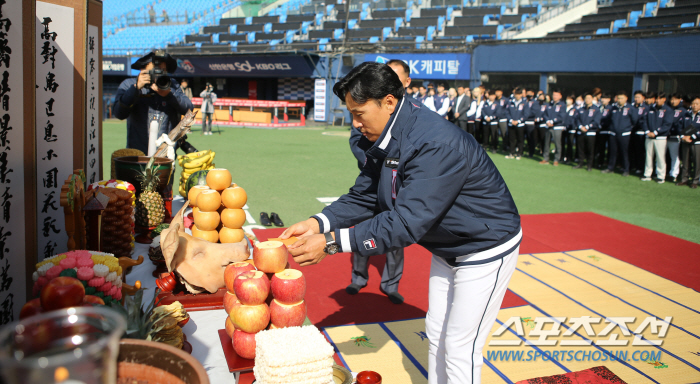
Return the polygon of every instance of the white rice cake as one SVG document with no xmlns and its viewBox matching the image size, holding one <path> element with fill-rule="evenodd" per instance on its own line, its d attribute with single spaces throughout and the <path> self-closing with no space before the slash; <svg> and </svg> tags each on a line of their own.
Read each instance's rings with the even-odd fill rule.
<svg viewBox="0 0 700 384">
<path fill-rule="evenodd" d="M 333 358 L 334 350 L 315 326 L 304 326 L 267 330 L 256 333 L 256 352 L 254 372 L 257 383 L 262 384 L 327 384 L 333 382 Z"/>
</svg>

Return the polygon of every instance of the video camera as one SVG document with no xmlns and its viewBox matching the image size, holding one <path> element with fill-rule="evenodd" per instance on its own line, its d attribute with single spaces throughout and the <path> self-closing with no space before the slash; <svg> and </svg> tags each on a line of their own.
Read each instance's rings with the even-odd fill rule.
<svg viewBox="0 0 700 384">
<path fill-rule="evenodd" d="M 165 52 L 161 50 L 156 50 L 152 59 L 153 65 L 154 63 L 154 68 L 147 72 L 151 78 L 151 84 L 155 84 L 160 90 L 166 90 L 170 89 L 171 85 L 171 79 L 167 71 L 160 68 L 160 64 L 165 62 L 166 58 L 165 56 Z"/>
</svg>

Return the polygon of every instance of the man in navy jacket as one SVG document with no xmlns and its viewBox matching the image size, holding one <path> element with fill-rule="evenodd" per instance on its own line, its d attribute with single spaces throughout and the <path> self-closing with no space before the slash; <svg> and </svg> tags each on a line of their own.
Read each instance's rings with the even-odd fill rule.
<svg viewBox="0 0 700 384">
<path fill-rule="evenodd" d="M 682 95 L 678 93 L 671 94 L 670 106 L 674 109 L 674 117 L 667 141 L 667 148 L 671 161 L 669 169 L 669 175 L 673 178 L 673 182 L 677 182 L 677 177 L 680 172 L 680 164 L 679 155 L 681 135 L 684 127 L 686 110 L 683 106 L 682 99 Z"/>
<path fill-rule="evenodd" d="M 356 252 L 365 257 L 376 255 L 417 243 L 433 253 L 429 286 L 429 309 L 426 319 L 426 332 L 429 342 L 429 383 L 457 383 L 480 382 L 483 347 L 494 323 L 510 277 L 515 268 L 522 233 L 519 214 L 504 180 L 491 160 L 475 139 L 436 114 L 403 98 L 403 89 L 397 75 L 386 65 L 367 61 L 354 69 L 334 86 L 334 93 L 345 101 L 353 117 L 353 125 L 373 144 L 366 152 L 367 160 L 355 184 L 348 192 L 311 219 L 292 225 L 280 237 L 300 236 L 299 241 L 289 247 L 289 251 L 301 266 L 318 263 L 329 254 L 339 252 Z"/>
<path fill-rule="evenodd" d="M 581 168 L 585 159 L 587 162 L 587 170 L 590 172 L 593 166 L 596 135 L 600 128 L 601 114 L 600 108 L 593 104 L 593 95 L 587 92 L 584 96 L 584 105 L 576 115 L 574 125 L 577 130 L 577 141 L 578 163 L 574 168 Z"/>
<path fill-rule="evenodd" d="M 643 176 L 641 181 L 650 181 L 653 170 L 654 157 L 656 154 L 656 173 L 657 181 L 660 185 L 665 182 L 666 172 L 666 156 L 667 140 L 674 118 L 673 116 L 674 112 L 666 103 L 666 95 L 662 92 L 657 95 L 651 91 L 647 97 L 648 104 L 645 115 L 641 120 L 642 128 L 646 136 L 645 147 L 646 156 Z"/>
<path fill-rule="evenodd" d="M 525 122 L 529 115 L 528 103 L 523 97 L 522 88 L 516 87 L 514 91 L 514 98 L 508 102 L 506 109 L 506 116 L 508 124 L 508 134 L 510 143 L 509 148 L 510 154 L 505 157 L 509 159 L 515 158 L 519 160 L 522 156 L 524 149 L 524 140 Z"/>
<path fill-rule="evenodd" d="M 682 135 L 680 150 L 681 150 L 681 181 L 676 184 L 680 186 L 688 185 L 691 165 L 690 160 L 691 153 L 694 161 L 694 174 L 690 182 L 690 188 L 696 189 L 700 180 L 700 96 L 694 96 L 691 101 L 690 109 L 686 113 L 684 120 L 684 128 Z"/>
<path fill-rule="evenodd" d="M 616 103 L 611 107 L 610 112 L 606 118 L 610 128 L 609 133 L 609 155 L 608 168 L 600 172 L 603 173 L 612 173 L 616 164 L 618 151 L 622 158 L 623 172 L 623 176 L 628 176 L 630 165 L 628 153 L 631 133 L 639 118 L 638 109 L 629 104 L 627 95 L 625 91 L 619 91 L 616 97 Z"/>
<path fill-rule="evenodd" d="M 548 164 L 550 156 L 550 143 L 554 140 L 555 148 L 555 153 L 553 165 L 557 167 L 562 156 L 562 135 L 565 131 L 566 113 L 566 106 L 562 99 L 561 91 L 555 90 L 552 94 L 552 104 L 545 110 L 544 120 L 548 129 L 546 133 L 543 151 L 543 159 L 539 164 Z"/>
</svg>

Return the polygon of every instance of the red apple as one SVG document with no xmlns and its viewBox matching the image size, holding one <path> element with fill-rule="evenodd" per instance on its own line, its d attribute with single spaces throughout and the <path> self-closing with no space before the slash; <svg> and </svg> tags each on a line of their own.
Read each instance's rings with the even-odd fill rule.
<svg viewBox="0 0 700 384">
<path fill-rule="evenodd" d="M 242 305 L 239 300 L 235 300 L 235 301 L 232 305 L 231 303 L 231 307 L 229 311 L 227 311 L 229 317 L 235 326 L 234 317 L 234 313 L 236 309 L 237 308 Z"/>
<path fill-rule="evenodd" d="M 244 261 L 242 262 L 235 262 L 230 264 L 225 268 L 224 275 L 224 281 L 226 287 L 229 292 L 234 292 L 234 281 L 237 276 L 243 273 L 248 271 L 255 270 L 255 267 L 249 263 Z"/>
<path fill-rule="evenodd" d="M 270 282 L 266 274 L 260 271 L 248 271 L 239 275 L 234 282 L 234 293 L 240 302 L 245 305 L 257 305 L 265 303 L 265 301 L 270 291 Z"/>
<path fill-rule="evenodd" d="M 267 241 L 256 244 L 253 251 L 253 257 L 254 263 L 257 269 L 266 273 L 275 273 L 283 271 L 287 265 L 288 253 L 286 246 L 282 242 L 276 241 Z"/>
<path fill-rule="evenodd" d="M 43 307 L 42 309 L 40 298 L 36 298 L 29 301 L 22 307 L 19 315 L 19 319 L 21 320 L 26 318 L 43 312 Z"/>
<path fill-rule="evenodd" d="M 241 305 L 233 309 L 232 313 L 233 315 L 232 320 L 236 328 L 249 333 L 256 333 L 266 328 L 270 321 L 270 308 L 265 304 L 261 304 L 259 305 Z"/>
<path fill-rule="evenodd" d="M 271 290 L 275 299 L 282 304 L 292 304 L 297 303 L 303 300 L 306 292 L 306 283 L 305 278 L 301 271 L 293 269 L 285 269 L 284 271 L 276 273 L 271 280 Z"/>
<path fill-rule="evenodd" d="M 256 344 L 255 339 L 255 333 L 247 333 L 243 331 L 236 329 L 233 334 L 232 340 L 234 351 L 241 357 L 247 359 L 254 359 L 255 357 Z"/>
<path fill-rule="evenodd" d="M 85 289 L 81 282 L 76 278 L 59 276 L 53 279 L 42 289 L 40 297 L 42 306 L 45 311 L 49 311 L 53 310 L 81 305 L 85 296 Z"/>
<path fill-rule="evenodd" d="M 233 339 L 233 335 L 235 328 L 234 324 L 233 323 L 230 318 L 231 317 L 227 317 L 225 323 L 225 330 L 228 336 Z"/>
<path fill-rule="evenodd" d="M 238 299 L 237 298 L 233 292 L 231 292 L 227 291 L 224 295 L 223 302 L 224 308 L 227 314 L 229 314 L 234 305 Z"/>
<path fill-rule="evenodd" d="M 270 317 L 271 321 L 276 327 L 281 328 L 299 326 L 303 325 L 306 315 L 306 305 L 304 301 L 289 305 L 280 303 L 274 299 L 270 305 Z"/>
<path fill-rule="evenodd" d="M 91 306 L 97 304 L 101 305 L 105 305 L 105 303 L 102 298 L 92 295 L 86 295 L 83 300 L 83 304 L 88 304 L 86 305 Z"/>
</svg>

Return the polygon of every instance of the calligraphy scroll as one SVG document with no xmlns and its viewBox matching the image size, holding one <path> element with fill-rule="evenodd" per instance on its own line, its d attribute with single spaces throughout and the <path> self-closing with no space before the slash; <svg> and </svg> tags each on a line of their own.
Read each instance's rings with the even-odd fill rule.
<svg viewBox="0 0 700 384">
<path fill-rule="evenodd" d="M 23 153 L 24 99 L 23 69 L 22 2 L 0 0 L 0 325 L 16 320 L 21 305 L 26 301 L 25 288 L 25 261 L 24 206 L 25 202 L 23 190 L 24 182 Z"/>
<path fill-rule="evenodd" d="M 100 38 L 98 27 L 93 25 L 88 25 L 87 30 L 86 63 L 86 122 L 86 160 L 85 171 L 88 183 L 91 184 L 100 180 L 100 133 L 99 124 L 102 117 L 100 107 L 101 81 L 99 68 L 100 62 L 100 57 L 99 53 L 101 49 Z"/>
<path fill-rule="evenodd" d="M 62 182 L 73 172 L 73 149 L 74 53 L 74 8 L 36 1 L 36 112 L 37 212 L 37 239 L 38 261 L 66 250 L 65 220 L 59 202 Z"/>
</svg>

